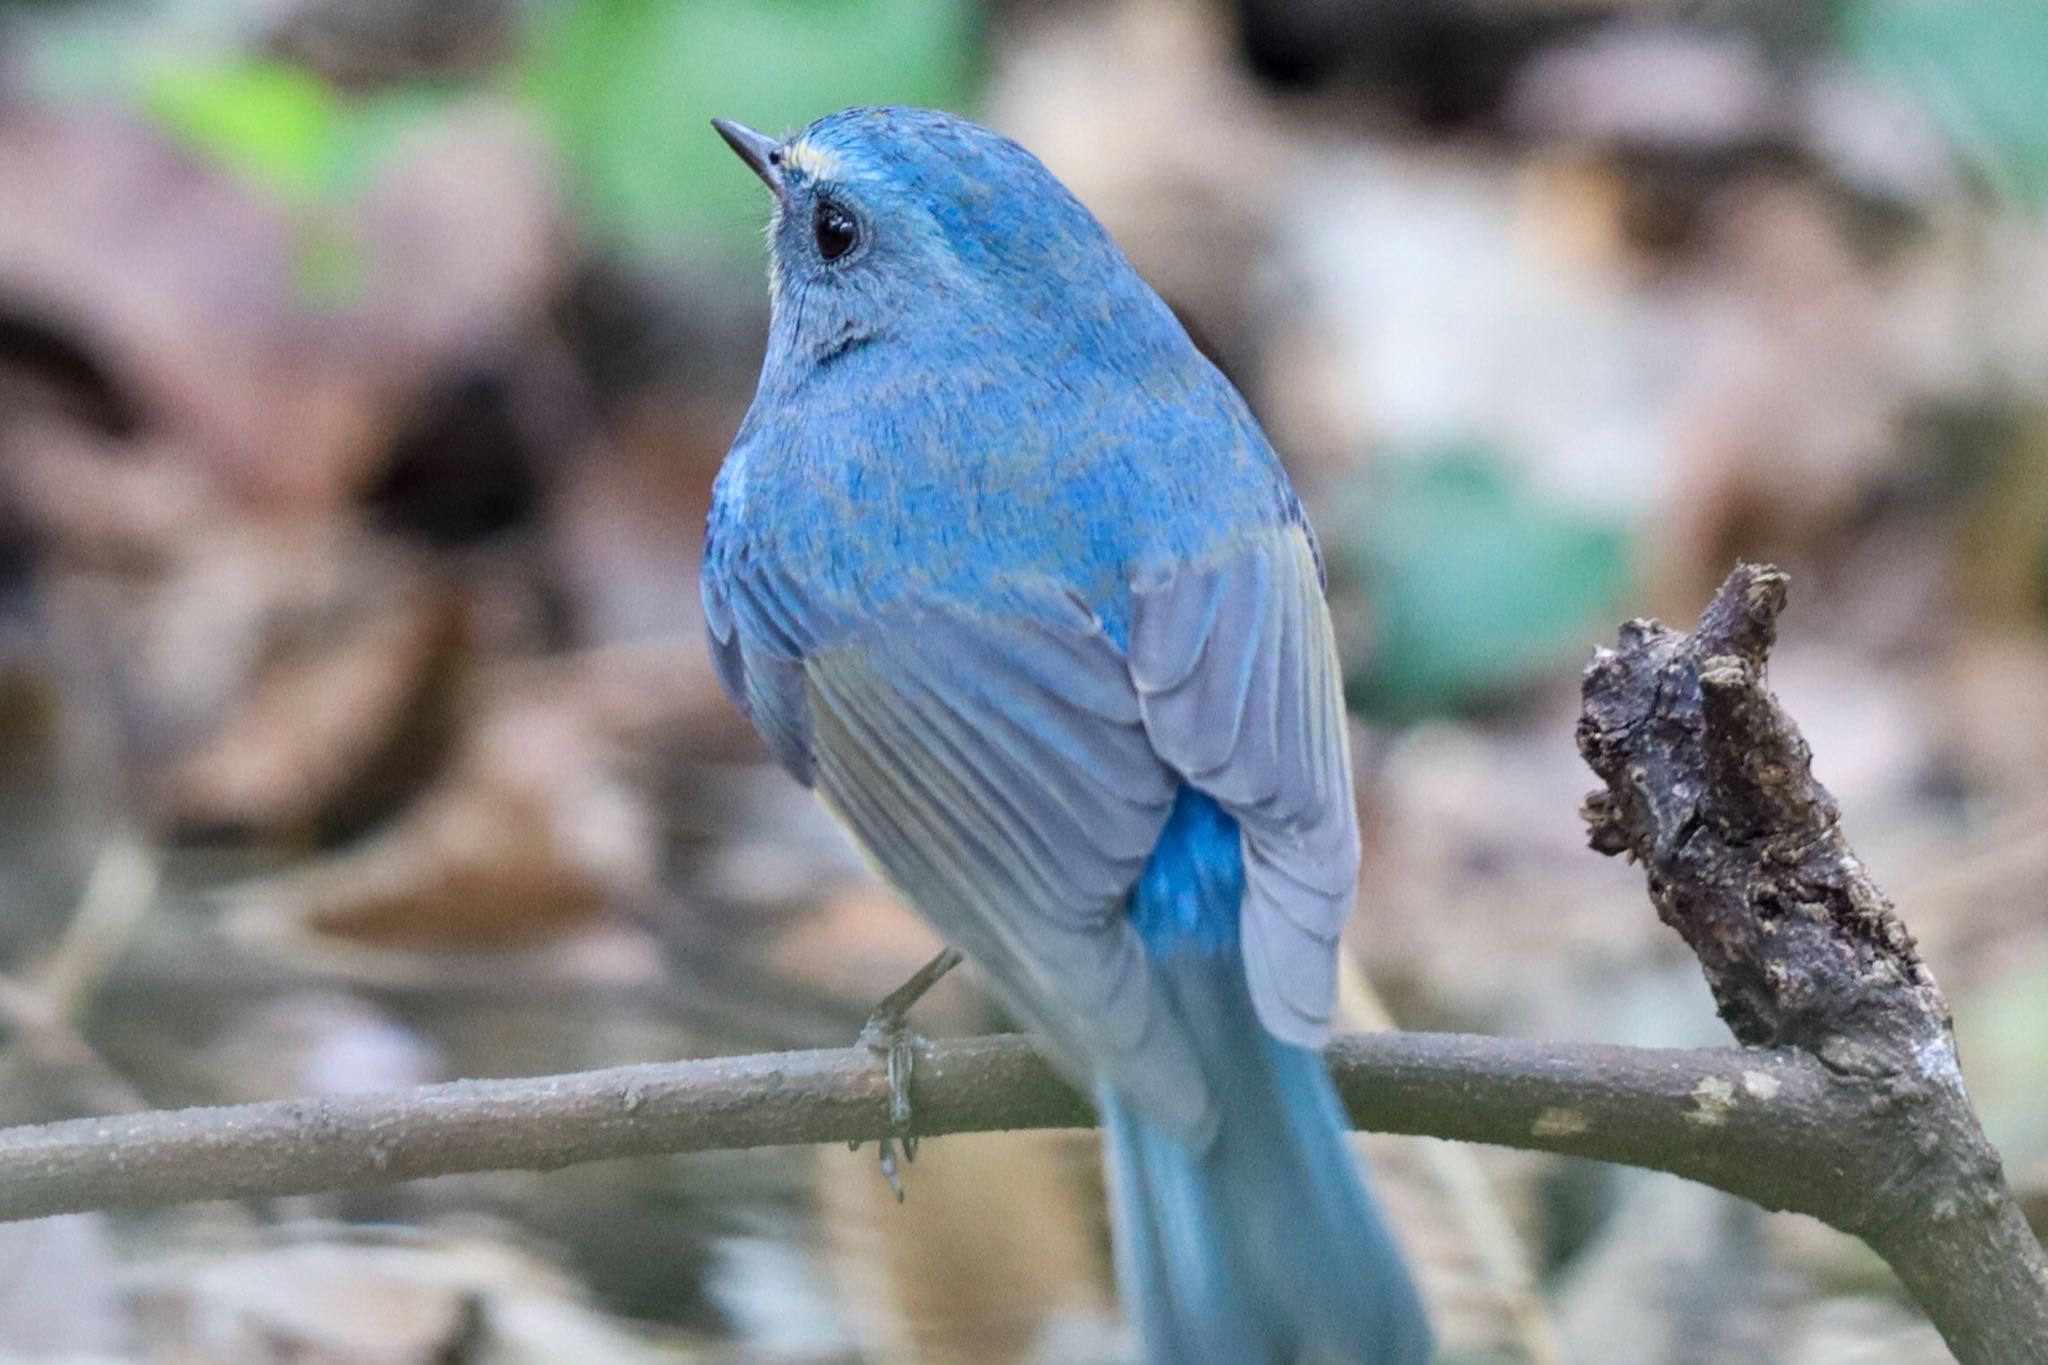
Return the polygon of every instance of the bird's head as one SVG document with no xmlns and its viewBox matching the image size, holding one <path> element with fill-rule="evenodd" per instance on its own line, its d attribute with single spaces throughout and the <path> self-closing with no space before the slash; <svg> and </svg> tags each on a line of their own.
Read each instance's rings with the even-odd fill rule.
<svg viewBox="0 0 2048 1365">
<path fill-rule="evenodd" d="M 1033 155 L 1015 143 L 950 114 L 909 108 L 855 108 L 831 115 L 781 141 L 726 120 L 713 121 L 722 136 L 776 196 L 770 236 L 772 321 L 769 366 L 816 366 L 872 344 L 901 340 L 940 341 L 956 354 L 962 346 L 1043 347 L 1052 333 L 1068 338 L 1106 328 L 1138 341 L 1172 320 L 1098 223 Z"/>
</svg>

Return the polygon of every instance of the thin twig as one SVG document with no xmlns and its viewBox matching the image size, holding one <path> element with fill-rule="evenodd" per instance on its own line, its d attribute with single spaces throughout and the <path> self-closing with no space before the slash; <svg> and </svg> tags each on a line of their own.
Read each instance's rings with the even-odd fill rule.
<svg viewBox="0 0 2048 1365">
<path fill-rule="evenodd" d="M 79 1105 L 69 1111 L 102 1114 L 129 1114 L 149 1111 L 151 1106 L 117 1069 L 105 1060 L 93 1045 L 57 1014 L 44 994 L 0 973 L 0 1022 L 22 1059 L 74 1094 Z"/>
<path fill-rule="evenodd" d="M 96 990 L 118 957 L 127 950 L 155 901 L 161 878 L 160 858 L 155 848 L 131 832 L 111 838 L 100 850 L 63 937 L 40 970 L 41 985 L 58 1020 L 75 1021 L 83 1014 Z"/>
<path fill-rule="evenodd" d="M 1538 1290 L 1528 1254 L 1476 1152 L 1462 1143 L 1429 1143 L 1422 1146 L 1428 1176 L 1463 1229 L 1485 1283 L 1504 1308 L 1525 1365 L 1562 1365 L 1564 1357 L 1556 1325 Z M 1353 955 L 1346 953 L 1339 958 L 1339 1026 L 1380 1032 L 1396 1028 L 1393 1016 Z"/>
</svg>

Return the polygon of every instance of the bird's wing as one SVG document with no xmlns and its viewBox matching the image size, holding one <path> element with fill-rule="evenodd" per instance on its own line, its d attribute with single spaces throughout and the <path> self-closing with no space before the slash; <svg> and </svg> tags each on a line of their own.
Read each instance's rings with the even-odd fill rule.
<svg viewBox="0 0 2048 1365">
<path fill-rule="evenodd" d="M 1335 641 L 1322 595 L 1316 549 L 1304 525 L 1292 524 L 1264 531 L 1216 562 L 1142 573 L 1134 581 L 1129 662 L 1146 731 L 1157 754 L 1190 785 L 1212 797 L 1237 819 L 1243 832 L 1247 886 L 1240 927 L 1249 985 L 1259 1020 L 1276 1038 L 1315 1047 L 1326 1038 L 1334 1004 L 1339 934 L 1355 898 L 1359 844 Z"/>
<path fill-rule="evenodd" d="M 1055 1055 L 1078 1077 L 1102 1073 L 1161 1125 L 1195 1136 L 1212 1121 L 1211 1100 L 1190 1044 L 1151 977 L 1151 967 L 1125 913 L 1127 895 L 1159 838 L 1177 783 L 1150 748 L 1123 656 L 1090 611 L 1050 586 L 989 615 L 955 604 L 915 603 L 850 622 L 829 622 L 790 585 L 755 570 L 726 581 L 728 632 L 750 713 L 791 768 L 806 774 L 872 860 L 915 906 L 989 975 L 1014 1011 L 1051 1041 Z M 796 737 L 803 738 L 802 763 L 793 762 Z"/>
<path fill-rule="evenodd" d="M 733 703 L 746 715 L 783 767 L 807 787 L 813 784 L 812 740 L 802 661 L 812 631 L 787 609 L 787 586 L 758 571 L 735 576 L 714 552 L 718 532 L 715 520 L 709 533 L 701 587 L 709 643 L 717 675 Z"/>
</svg>

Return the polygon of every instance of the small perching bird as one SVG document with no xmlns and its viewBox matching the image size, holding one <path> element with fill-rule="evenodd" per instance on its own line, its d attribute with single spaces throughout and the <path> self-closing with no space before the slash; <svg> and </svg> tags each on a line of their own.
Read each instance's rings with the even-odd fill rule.
<svg viewBox="0 0 2048 1365">
<path fill-rule="evenodd" d="M 773 191 L 770 338 L 756 397 L 716 483 L 702 587 L 719 676 L 785 767 L 819 794 L 916 910 L 978 965 L 1070 1073 L 1094 1086 L 1105 1124 L 1119 1277 L 1152 1360 L 1257 1365 L 1303 1358 L 1416 1365 L 1432 1353 L 1427 1320 L 1396 1245 L 1366 1192 L 1320 1055 L 1335 1001 L 1339 933 L 1353 903 L 1360 854 L 1338 669 L 1315 541 L 1289 482 L 1251 413 L 1084 207 L 1018 145 L 942 112 L 848 109 L 782 143 L 723 120 L 718 129 Z"/>
</svg>

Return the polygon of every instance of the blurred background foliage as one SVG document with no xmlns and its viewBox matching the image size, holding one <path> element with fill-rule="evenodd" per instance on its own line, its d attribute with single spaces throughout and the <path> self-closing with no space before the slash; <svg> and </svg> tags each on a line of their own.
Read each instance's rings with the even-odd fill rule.
<svg viewBox="0 0 2048 1365">
<path fill-rule="evenodd" d="M 730 183 L 724 145 L 706 140 L 690 118 L 678 118 L 678 92 L 688 91 L 691 107 L 747 107 L 751 121 L 764 128 L 798 128 L 824 110 L 878 102 L 961 108 L 971 104 L 977 72 L 977 15 L 973 7 L 943 0 L 748 0 L 742 3 L 647 4 L 644 0 L 613 0 L 564 6 L 536 27 L 518 79 L 570 161 L 585 207 L 598 227 L 628 249 L 661 256 L 704 246 L 702 239 L 758 236 L 758 205 L 709 190 Z"/>
<path fill-rule="evenodd" d="M 1635 875 L 1584 850 L 1572 729 L 1579 664 L 1632 613 L 1689 620 L 1738 555 L 1792 569 L 1795 601 L 1772 680 L 1804 724 L 1856 839 L 1952 993 L 1971 1084 L 2030 1209 L 2048 1222 L 2048 952 L 2048 83 L 2048 12 L 2029 0 L 1662 3 L 1645 0 L 17 0 L 0 4 L 0 1121 L 348 1090 L 706 1053 L 836 1043 L 933 948 L 718 696 L 701 643 L 695 572 L 710 479 L 749 398 L 765 326 L 761 190 L 705 126 L 717 114 L 777 131 L 862 100 L 935 104 L 973 114 L 1030 144 L 1098 213 L 1269 424 L 1320 529 L 1347 666 L 1368 851 L 1350 1009 L 1415 1025 L 1674 1045 L 1723 1041 L 1695 967 L 1650 913 Z M 365 1194 L 0 1227 L 0 1356 L 24 1359 L 388 1362 L 458 1360 L 1122 1361 L 1092 1140 L 1024 1134 L 927 1143 L 897 1209 L 864 1152 L 768 1152 L 445 1180 Z M 1847 1239 L 1662 1178 L 1511 1153 L 1366 1139 L 1458 1362 L 1910 1362 L 1947 1358 L 1880 1264 Z M 968 976 L 920 1013 L 935 1034 L 1002 1026 Z"/>
</svg>

